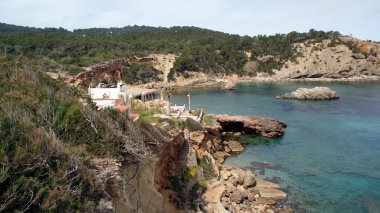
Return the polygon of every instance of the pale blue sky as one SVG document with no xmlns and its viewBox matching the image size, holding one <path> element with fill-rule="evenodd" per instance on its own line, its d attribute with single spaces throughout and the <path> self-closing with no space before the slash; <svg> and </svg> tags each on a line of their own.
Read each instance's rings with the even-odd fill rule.
<svg viewBox="0 0 380 213">
<path fill-rule="evenodd" d="M 351 34 L 355 37 L 363 39 L 370 39 L 380 41 L 380 0 L 252 0 L 189 0 L 185 1 L 177 0 L 82 0 L 0 0 L 0 22 L 26 26 L 43 27 L 63 27 L 70 30 L 79 28 L 102 27 L 119 27 L 130 25 L 162 26 L 166 27 L 175 26 L 196 26 L 234 34 L 247 35 L 286 33 L 294 30 L 304 32 L 312 28 L 320 30 L 337 30 L 344 34 Z"/>
</svg>

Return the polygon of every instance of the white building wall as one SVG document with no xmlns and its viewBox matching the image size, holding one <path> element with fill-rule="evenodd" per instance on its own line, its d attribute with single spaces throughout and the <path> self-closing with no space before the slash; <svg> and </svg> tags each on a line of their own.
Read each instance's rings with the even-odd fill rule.
<svg viewBox="0 0 380 213">
<path fill-rule="evenodd" d="M 97 106 L 101 108 L 108 107 L 114 108 L 115 106 L 115 100 L 93 100 L 93 101 Z"/>
<path fill-rule="evenodd" d="M 92 99 L 104 99 L 105 94 L 107 96 L 106 99 L 117 99 L 119 98 L 119 94 L 121 91 L 121 85 L 122 84 L 118 83 L 116 88 L 100 88 L 99 86 L 96 88 L 89 88 L 89 94 Z"/>
<path fill-rule="evenodd" d="M 118 96 L 120 92 L 120 88 L 90 88 L 90 95 L 92 99 L 104 99 L 104 94 L 108 95 L 106 99 L 115 99 L 119 98 Z"/>
</svg>

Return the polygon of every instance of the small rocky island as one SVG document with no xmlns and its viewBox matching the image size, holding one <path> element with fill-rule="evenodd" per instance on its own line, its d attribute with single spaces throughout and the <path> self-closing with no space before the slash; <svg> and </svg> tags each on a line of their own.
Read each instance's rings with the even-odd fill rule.
<svg viewBox="0 0 380 213">
<path fill-rule="evenodd" d="M 281 99 L 288 99 L 307 100 L 328 100 L 337 99 L 339 98 L 338 94 L 334 91 L 327 87 L 315 87 L 313 88 L 300 88 L 295 91 L 290 93 L 286 93 L 280 96 L 276 96 L 276 98 Z"/>
</svg>

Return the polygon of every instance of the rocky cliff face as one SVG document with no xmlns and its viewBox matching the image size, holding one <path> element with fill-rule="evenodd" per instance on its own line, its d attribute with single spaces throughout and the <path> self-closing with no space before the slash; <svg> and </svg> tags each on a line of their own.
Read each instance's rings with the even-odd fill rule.
<svg viewBox="0 0 380 213">
<path fill-rule="evenodd" d="M 68 83 L 70 83 L 76 86 L 82 82 L 88 79 L 97 78 L 103 78 L 107 75 L 112 76 L 116 79 L 121 79 L 121 75 L 125 67 L 128 63 L 128 59 L 126 58 L 121 58 L 117 59 L 98 64 L 94 65 L 89 68 L 87 68 L 87 71 L 83 72 L 80 73 L 75 76 L 73 76 L 68 79 Z"/>
<path fill-rule="evenodd" d="M 164 83 L 168 82 L 168 75 L 170 71 L 173 67 L 175 60 L 177 56 L 172 54 L 152 54 L 147 57 L 152 58 L 152 63 L 153 67 L 161 72 L 162 72 L 161 78 Z"/>
<path fill-rule="evenodd" d="M 162 73 L 159 77 L 165 84 L 167 81 L 167 77 L 175 61 L 176 56 L 172 54 L 152 54 L 145 57 L 139 57 L 119 58 L 94 65 L 85 69 L 87 70 L 74 76 L 67 77 L 67 82 L 76 86 L 82 82 L 89 79 L 103 79 L 108 76 L 112 76 L 117 80 L 121 80 L 121 76 L 125 69 L 131 62 L 135 62 L 140 64 L 148 62 L 152 64 L 153 68 L 154 68 Z"/>
<path fill-rule="evenodd" d="M 295 62 L 288 61 L 280 70 L 276 71 L 274 77 L 280 79 L 326 78 L 330 79 L 357 78 L 367 79 L 380 77 L 380 54 L 378 54 L 380 47 L 378 43 L 355 40 L 345 37 L 341 37 L 342 41 L 345 42 L 351 41 L 353 45 L 360 49 L 364 53 L 354 53 L 347 45 L 343 44 L 332 45 L 330 40 L 324 40 L 319 43 L 310 44 L 306 43 L 298 43 L 294 45 L 294 48 L 301 53 L 301 56 L 297 57 Z"/>
<path fill-rule="evenodd" d="M 158 154 L 151 154 L 156 156 L 151 159 L 138 162 L 118 161 L 114 159 L 102 160 L 96 160 L 95 162 L 98 168 L 98 174 L 97 179 L 110 195 L 110 199 L 103 201 L 111 212 L 121 213 L 128 212 L 139 212 L 143 213 L 158 212 L 168 212 L 172 213 L 179 212 L 180 201 L 177 193 L 173 188 L 173 182 L 172 177 L 176 176 L 176 171 L 179 168 L 186 168 L 186 165 L 182 165 L 182 162 L 178 161 L 178 156 L 184 148 L 184 134 L 180 133 L 170 142 L 163 144 Z M 184 160 L 192 159 L 186 155 L 185 153 Z"/>
</svg>

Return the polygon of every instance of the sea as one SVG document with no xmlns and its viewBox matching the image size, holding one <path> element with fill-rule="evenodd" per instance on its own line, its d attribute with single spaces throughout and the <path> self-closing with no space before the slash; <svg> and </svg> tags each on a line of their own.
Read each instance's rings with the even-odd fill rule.
<svg viewBox="0 0 380 213">
<path fill-rule="evenodd" d="M 178 89 L 171 99 L 172 104 L 188 106 L 188 94 L 190 94 L 191 108 L 203 108 L 206 113 L 238 115 L 255 115 L 274 118 L 287 124 L 284 137 L 271 139 L 259 136 L 241 136 L 240 141 L 244 143 L 246 150 L 242 153 L 231 157 L 224 161 L 226 165 L 248 169 L 256 173 L 257 177 L 278 183 L 288 194 L 287 202 L 296 208 L 297 212 L 328 213 L 338 212 L 347 213 L 380 213 L 380 82 L 261 82 L 239 83 L 235 91 L 226 91 L 214 88 L 204 88 Z M 341 98 L 336 100 L 316 101 L 284 100 L 276 99 L 275 96 L 294 91 L 300 87 L 311 88 L 316 86 L 326 86 L 337 92 Z"/>
</svg>

